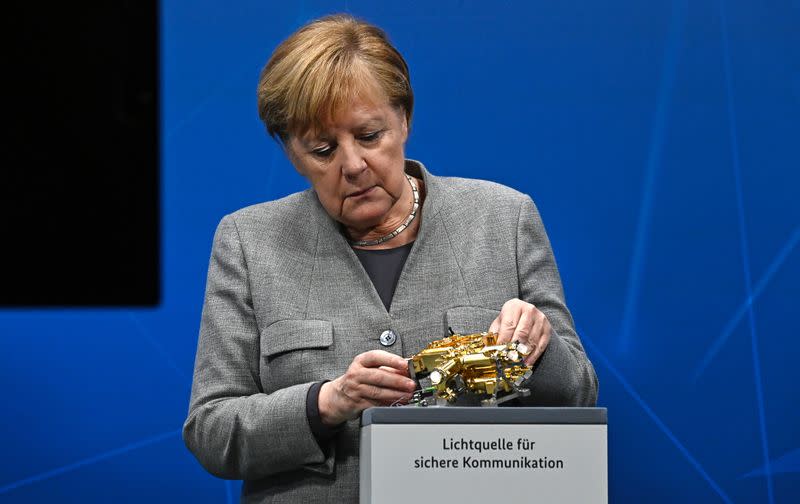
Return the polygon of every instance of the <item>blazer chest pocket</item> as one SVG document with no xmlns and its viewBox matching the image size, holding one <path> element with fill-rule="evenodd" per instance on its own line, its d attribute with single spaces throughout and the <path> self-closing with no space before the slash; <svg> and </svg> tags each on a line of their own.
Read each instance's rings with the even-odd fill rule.
<svg viewBox="0 0 800 504">
<path fill-rule="evenodd" d="M 333 362 L 331 346 L 333 345 L 333 327 L 331 321 L 317 320 L 284 319 L 274 322 L 262 331 L 260 342 L 261 357 L 260 362 L 262 385 L 266 393 L 293 385 L 333 378 L 330 374 Z"/>
<path fill-rule="evenodd" d="M 452 329 L 455 333 L 464 334 L 469 334 L 479 332 L 488 331 L 490 325 L 499 314 L 499 310 L 475 306 L 459 306 L 448 309 L 445 313 L 444 320 L 444 329 L 445 335 L 449 334 L 448 329 Z"/>
</svg>

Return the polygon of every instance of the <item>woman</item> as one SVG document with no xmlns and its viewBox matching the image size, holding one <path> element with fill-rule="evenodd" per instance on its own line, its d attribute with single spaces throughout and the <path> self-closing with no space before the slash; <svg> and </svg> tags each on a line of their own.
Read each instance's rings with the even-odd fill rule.
<svg viewBox="0 0 800 504">
<path fill-rule="evenodd" d="M 261 75 L 258 89 L 259 111 L 269 133 L 280 142 L 295 168 L 310 181 L 311 189 L 274 201 L 247 207 L 223 218 L 215 235 L 198 347 L 190 409 L 184 428 L 184 442 L 210 472 L 223 478 L 244 479 L 244 502 L 355 502 L 358 497 L 358 417 L 365 408 L 407 400 L 414 389 L 404 359 L 446 334 L 446 327 L 462 333 L 487 330 L 499 332 L 501 341 L 521 340 L 535 349 L 526 360 L 535 370 L 527 385 L 532 392 L 523 405 L 594 405 L 597 392 L 596 376 L 575 332 L 547 236 L 531 198 L 491 182 L 432 176 L 420 162 L 405 159 L 404 150 L 412 115 L 413 99 L 407 65 L 380 29 L 344 15 L 313 21 L 289 37 L 275 51 Z"/>
</svg>

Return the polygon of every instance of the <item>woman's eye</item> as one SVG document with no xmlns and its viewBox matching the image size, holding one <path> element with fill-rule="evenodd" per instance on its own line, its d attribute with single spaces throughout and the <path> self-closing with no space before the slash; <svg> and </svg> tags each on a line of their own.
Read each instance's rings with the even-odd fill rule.
<svg viewBox="0 0 800 504">
<path fill-rule="evenodd" d="M 333 148 L 329 146 L 323 146 L 325 147 L 320 147 L 312 150 L 311 153 L 316 156 L 321 158 L 325 158 L 329 157 L 332 153 L 333 152 Z"/>
<path fill-rule="evenodd" d="M 381 136 L 383 132 L 382 130 L 378 130 L 378 131 L 373 132 L 362 135 L 359 138 L 360 140 L 365 142 L 369 142 L 377 140 Z"/>
</svg>

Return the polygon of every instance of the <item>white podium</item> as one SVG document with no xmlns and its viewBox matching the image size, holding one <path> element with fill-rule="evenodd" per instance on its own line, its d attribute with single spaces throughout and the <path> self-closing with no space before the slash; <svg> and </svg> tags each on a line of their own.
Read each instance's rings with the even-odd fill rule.
<svg viewBox="0 0 800 504">
<path fill-rule="evenodd" d="M 360 504 L 470 503 L 505 502 L 606 504 L 608 500 L 607 479 L 607 410 L 603 408 L 567 408 L 396 407 L 367 409 L 362 415 L 360 439 Z"/>
</svg>

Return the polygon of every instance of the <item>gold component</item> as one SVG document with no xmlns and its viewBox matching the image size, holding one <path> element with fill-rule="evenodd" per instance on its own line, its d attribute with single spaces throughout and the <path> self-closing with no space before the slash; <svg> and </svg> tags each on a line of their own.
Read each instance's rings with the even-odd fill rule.
<svg viewBox="0 0 800 504">
<path fill-rule="evenodd" d="M 426 348 L 409 359 L 409 370 L 414 378 L 429 376 L 437 398 L 453 403 L 460 396 L 467 393 L 483 396 L 490 396 L 487 400 L 493 405 L 498 403 L 498 394 L 504 394 L 508 398 L 527 395 L 530 391 L 519 388 L 532 373 L 531 368 L 524 365 L 523 358 L 532 351 L 526 345 L 516 342 L 505 344 L 497 344 L 498 334 L 485 332 L 465 335 L 456 334 L 431 342 Z"/>
</svg>

